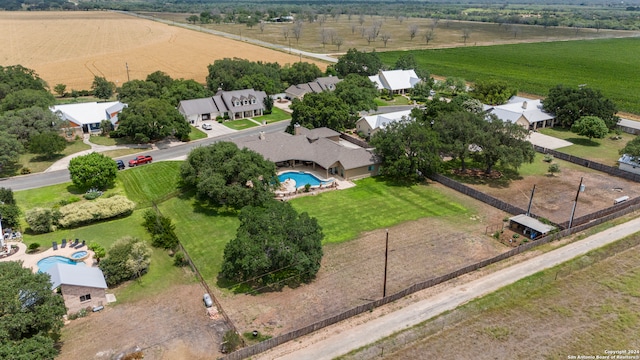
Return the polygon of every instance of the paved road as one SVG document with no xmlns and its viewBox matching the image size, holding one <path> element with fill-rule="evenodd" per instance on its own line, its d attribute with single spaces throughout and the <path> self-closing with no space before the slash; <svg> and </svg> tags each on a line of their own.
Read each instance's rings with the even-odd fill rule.
<svg viewBox="0 0 640 360">
<path fill-rule="evenodd" d="M 193 148 L 200 146 L 205 146 L 215 142 L 235 139 L 250 136 L 255 136 L 262 131 L 269 133 L 282 132 L 288 125 L 290 121 L 281 121 L 269 125 L 256 127 L 230 134 L 194 141 L 163 149 L 144 152 L 154 157 L 154 161 L 183 160 Z M 3 179 L 0 179 L 0 187 L 10 188 L 14 191 L 24 190 L 68 182 L 70 181 L 70 176 L 67 169 L 45 172 Z M 127 160 L 133 156 L 129 156 L 117 158 L 118 159 Z"/>
<path fill-rule="evenodd" d="M 313 53 L 293 48 L 290 46 L 280 45 L 266 42 L 234 34 L 203 28 L 198 25 L 179 23 L 172 21 L 125 11 L 114 11 L 119 13 L 146 19 L 184 28 L 191 30 L 203 32 L 239 41 L 241 41 L 276 50 L 315 59 L 333 63 L 337 63 L 338 59 L 334 57 L 324 54 Z"/>
<path fill-rule="evenodd" d="M 292 344 L 285 344 L 279 354 L 278 347 L 255 358 L 262 359 L 331 359 L 376 341 L 453 309 L 476 298 L 483 296 L 540 271 L 549 268 L 640 231 L 640 217 L 625 223 L 611 228 L 582 240 L 557 249 L 523 262 L 498 271 L 468 283 L 463 284 L 424 300 L 357 326 L 349 328 L 345 333 L 335 333 L 329 328 L 324 332 L 332 335 L 318 341 L 313 341 L 314 333 L 296 341 L 298 350 L 283 355 L 286 347 Z"/>
</svg>

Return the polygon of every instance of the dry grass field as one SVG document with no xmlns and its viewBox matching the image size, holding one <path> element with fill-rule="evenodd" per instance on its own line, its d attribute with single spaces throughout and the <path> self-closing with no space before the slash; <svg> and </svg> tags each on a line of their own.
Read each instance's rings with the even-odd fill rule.
<svg viewBox="0 0 640 360">
<path fill-rule="evenodd" d="M 356 14 L 349 19 L 345 14 L 336 19 L 329 17 L 325 21 L 303 22 L 300 38 L 297 42 L 293 34 L 294 23 L 265 23 L 262 29 L 259 24 L 250 29 L 244 24 L 211 24 L 199 25 L 204 28 L 211 29 L 296 49 L 318 53 L 343 53 L 350 48 L 356 48 L 361 51 L 377 51 L 444 48 L 449 47 L 491 45 L 526 42 L 538 42 L 634 36 L 635 32 L 627 31 L 585 29 L 516 25 L 500 25 L 493 23 L 441 20 L 436 23 L 430 18 L 413 18 L 401 19 L 389 16 L 365 16 L 362 20 Z M 175 22 L 185 23 L 188 16 L 194 14 L 176 13 L 144 13 Z M 376 24 L 380 26 L 379 37 L 371 42 L 367 40 L 366 33 Z M 334 39 L 341 38 L 343 43 L 339 48 L 331 42 L 332 34 Z M 416 26 L 417 31 L 415 37 L 411 39 L 409 29 Z M 326 35 L 326 43 L 323 47 L 321 39 L 323 28 Z M 388 37 L 386 44 L 381 40 L 385 33 Z M 431 33 L 430 40 L 427 44 L 425 35 Z M 467 34 L 466 43 L 463 37 L 463 33 Z M 283 36 L 288 28 L 288 37 Z"/>
<path fill-rule="evenodd" d="M 193 79 L 204 84 L 208 66 L 217 59 L 237 57 L 254 61 L 277 62 L 282 65 L 298 61 L 299 57 L 249 44 L 121 14 L 108 12 L 0 12 L 0 43 L 4 45 L 0 57 L 0 65 L 5 66 L 19 64 L 36 71 L 52 88 L 58 83 L 67 85 L 67 91 L 89 89 L 95 76 L 103 76 L 118 86 L 129 79 L 144 79 L 149 73 L 160 70 L 175 78 Z M 326 66 L 319 63 L 322 69 Z"/>
</svg>

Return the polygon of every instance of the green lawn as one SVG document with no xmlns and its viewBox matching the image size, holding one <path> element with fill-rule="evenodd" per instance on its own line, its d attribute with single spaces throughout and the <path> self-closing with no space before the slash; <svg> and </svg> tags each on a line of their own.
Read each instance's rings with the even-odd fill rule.
<svg viewBox="0 0 640 360">
<path fill-rule="evenodd" d="M 60 153 L 49 159 L 42 158 L 42 156 L 31 153 L 27 153 L 20 155 L 17 168 L 12 170 L 16 171 L 5 175 L 7 176 L 13 176 L 18 174 L 21 168 L 27 168 L 32 173 L 42 172 L 48 168 L 55 162 L 69 155 L 82 151 L 90 149 L 89 145 L 83 143 L 82 140 L 76 140 L 67 144 L 67 147 Z"/>
<path fill-rule="evenodd" d="M 52 185 L 35 189 L 19 191 L 14 192 L 14 195 L 16 202 L 20 207 L 24 213 L 26 210 L 36 207 L 51 207 L 61 200 L 70 198 L 71 197 L 81 197 L 83 193 L 75 189 L 71 182 L 67 183 Z"/>
<path fill-rule="evenodd" d="M 453 198 L 445 195 L 433 187 L 421 185 L 408 186 L 396 186 L 388 184 L 381 177 L 360 180 L 356 181 L 357 186 L 352 188 L 339 191 L 328 192 L 315 196 L 302 197 L 289 202 L 300 212 L 307 212 L 312 216 L 317 218 L 325 235 L 324 243 L 335 243 L 353 239 L 363 232 L 392 226 L 403 222 L 426 217 L 445 216 L 463 216 L 468 217 L 472 210 L 465 207 Z"/>
<path fill-rule="evenodd" d="M 393 100 L 390 101 L 385 99 L 379 98 L 374 99 L 374 100 L 378 106 L 384 106 L 403 105 L 408 105 L 413 103 L 407 98 L 403 96 L 397 95 L 395 95 Z"/>
<path fill-rule="evenodd" d="M 108 146 L 123 145 L 131 144 L 133 142 L 128 138 L 113 138 L 106 136 L 101 136 L 97 135 L 95 136 L 91 136 L 89 139 L 90 142 L 95 144 L 98 145 Z"/>
<path fill-rule="evenodd" d="M 241 120 L 227 121 L 223 122 L 222 124 L 227 127 L 234 130 L 241 130 L 257 126 L 259 126 L 257 123 L 247 119 L 239 119 Z"/>
<path fill-rule="evenodd" d="M 264 122 L 265 120 L 268 124 L 284 120 L 288 120 L 291 119 L 291 114 L 288 113 L 276 107 L 273 107 L 272 112 L 271 114 L 257 117 L 253 118 L 260 123 Z"/>
<path fill-rule="evenodd" d="M 640 51 L 640 38 L 626 38 L 624 39 L 609 39 L 531 43 L 489 46 L 470 46 L 446 49 L 420 50 L 409 51 L 415 58 L 420 66 L 435 75 L 460 77 L 473 82 L 490 78 L 504 80 L 522 92 L 545 96 L 550 88 L 558 84 L 577 87 L 580 83 L 599 90 L 617 104 L 620 110 L 640 114 L 640 83 L 636 81 L 621 81 L 621 79 L 637 79 L 637 55 Z M 378 52 L 384 64 L 392 66 L 401 55 L 408 54 L 404 51 Z"/>
<path fill-rule="evenodd" d="M 164 161 L 150 164 L 119 172 L 117 181 L 123 187 L 127 197 L 138 205 L 138 208 L 143 207 L 150 206 L 152 201 L 157 201 L 177 191 L 177 186 L 179 178 L 179 167 L 182 162 L 174 161 Z"/>
<path fill-rule="evenodd" d="M 635 135 L 624 133 L 621 134 L 622 139 L 618 140 L 612 140 L 611 136 L 615 134 L 610 134 L 603 139 L 595 139 L 589 140 L 588 138 L 580 136 L 566 129 L 560 128 L 546 128 L 538 130 L 543 134 L 566 140 L 576 145 L 574 145 L 557 149 L 558 151 L 572 155 L 592 160 L 611 166 L 616 166 L 617 161 L 620 157 L 619 150 L 623 148 L 627 142 L 635 138 Z"/>
<path fill-rule="evenodd" d="M 191 141 L 200 139 L 207 138 L 207 134 L 201 130 L 195 127 L 191 126 L 191 130 L 189 136 L 189 138 Z"/>
<path fill-rule="evenodd" d="M 203 276 L 208 283 L 212 285 L 216 283 L 216 277 L 221 268 L 224 248 L 227 242 L 235 237 L 239 221 L 235 212 L 226 212 L 215 207 L 209 206 L 189 197 L 175 197 L 159 205 L 160 210 L 164 216 L 171 218 L 176 227 L 176 232 L 181 242 Z"/>
</svg>

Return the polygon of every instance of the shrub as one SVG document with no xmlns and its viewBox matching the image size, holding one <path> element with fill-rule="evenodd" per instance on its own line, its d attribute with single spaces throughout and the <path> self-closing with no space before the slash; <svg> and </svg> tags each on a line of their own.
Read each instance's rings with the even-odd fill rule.
<svg viewBox="0 0 640 360">
<path fill-rule="evenodd" d="M 23 167 L 22 169 L 21 167 L 20 173 L 23 175 L 29 174 L 31 173 L 31 169 L 27 167 Z"/>
<path fill-rule="evenodd" d="M 62 227 L 72 227 L 87 224 L 93 222 L 131 214 L 135 208 L 135 203 L 121 195 L 117 195 L 110 198 L 103 198 L 90 202 L 75 203 L 64 206 L 60 208 L 60 217 L 57 223 Z"/>
<path fill-rule="evenodd" d="M 113 286 L 128 280 L 138 278 L 147 272 L 150 262 L 150 257 L 152 251 L 144 241 L 137 238 L 126 237 L 116 241 L 110 248 L 105 258 L 100 261 L 99 267 L 103 272 L 108 286 Z"/>
<path fill-rule="evenodd" d="M 513 234 L 513 239 L 517 239 L 521 236 L 519 234 Z"/>
<path fill-rule="evenodd" d="M 81 199 L 79 197 L 75 196 L 68 197 L 70 198 L 60 200 L 58 203 L 59 206 L 64 206 L 72 203 L 79 202 Z"/>
<path fill-rule="evenodd" d="M 188 262 L 185 256 L 182 252 L 179 252 L 175 254 L 174 259 L 174 266 L 181 267 L 188 265 Z"/>
<path fill-rule="evenodd" d="M 500 237 L 500 233 L 501 232 L 497 231 L 493 234 L 493 236 L 495 239 L 499 239 Z"/>
<path fill-rule="evenodd" d="M 305 183 L 304 190 L 305 192 L 309 192 L 311 187 L 311 185 L 307 183 L 306 185 Z"/>
<path fill-rule="evenodd" d="M 55 219 L 53 211 L 51 209 L 39 208 L 34 208 L 26 212 L 25 218 L 31 230 L 35 233 L 46 233 L 50 232 L 54 230 L 54 223 Z"/>
<path fill-rule="evenodd" d="M 104 193 L 94 188 L 92 188 L 84 194 L 84 198 L 88 200 L 92 200 L 96 199 L 102 195 Z"/>
<path fill-rule="evenodd" d="M 545 155 L 543 161 L 547 162 L 549 163 L 553 161 L 554 157 L 551 155 Z"/>
<path fill-rule="evenodd" d="M 224 335 L 222 345 L 221 343 L 223 353 L 233 352 L 242 344 L 242 340 L 240 336 L 236 332 L 232 330 L 228 330 Z"/>
<path fill-rule="evenodd" d="M 32 243 L 28 246 L 27 252 L 30 253 L 36 252 L 40 247 L 40 244 L 36 242 Z"/>
<path fill-rule="evenodd" d="M 175 233 L 175 225 L 173 225 L 170 218 L 158 215 L 155 211 L 149 209 L 144 214 L 144 221 L 143 225 L 148 232 L 152 235 L 152 245 L 155 247 L 161 247 L 167 249 L 174 249 L 178 244 L 178 239 Z"/>
</svg>

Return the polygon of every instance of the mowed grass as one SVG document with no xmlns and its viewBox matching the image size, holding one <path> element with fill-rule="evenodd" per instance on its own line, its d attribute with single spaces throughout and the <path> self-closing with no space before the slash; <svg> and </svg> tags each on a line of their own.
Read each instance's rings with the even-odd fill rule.
<svg viewBox="0 0 640 360">
<path fill-rule="evenodd" d="M 117 181 L 121 183 L 128 198 L 136 203 L 138 207 L 149 206 L 152 201 L 156 201 L 163 198 L 176 191 L 179 178 L 179 169 L 181 162 L 175 161 L 164 161 L 145 165 L 119 172 Z"/>
<path fill-rule="evenodd" d="M 225 126 L 231 129 L 236 130 L 240 130 L 247 129 L 252 127 L 259 126 L 259 124 L 253 121 L 246 119 L 239 119 L 241 120 L 226 121 L 222 123 Z"/>
<path fill-rule="evenodd" d="M 324 243 L 335 243 L 353 239 L 363 232 L 392 226 L 403 222 L 427 217 L 444 216 L 468 216 L 473 211 L 462 205 L 453 198 L 445 195 L 433 186 L 418 185 L 408 186 L 395 186 L 388 183 L 382 177 L 364 179 L 356 181 L 356 187 L 338 191 L 327 192 L 316 196 L 309 196 L 296 199 L 289 202 L 300 212 L 308 212 L 312 217 L 316 217 L 325 234 Z"/>
<path fill-rule="evenodd" d="M 192 126 L 191 125 L 191 130 L 189 135 L 189 139 L 192 141 L 202 139 L 207 138 L 207 134 L 201 130 Z"/>
<path fill-rule="evenodd" d="M 619 136 L 623 137 L 617 141 L 610 138 L 616 134 L 611 133 L 602 139 L 589 139 L 585 137 L 579 136 L 567 129 L 559 128 L 546 128 L 539 130 L 541 133 L 568 141 L 575 145 L 564 147 L 556 150 L 561 152 L 599 162 L 611 166 L 617 166 L 617 161 L 620 157 L 619 151 L 630 141 L 634 139 L 635 135 L 623 133 Z"/>
<path fill-rule="evenodd" d="M 75 141 L 68 143 L 66 148 L 60 153 L 55 155 L 51 158 L 48 159 L 36 154 L 31 153 L 27 153 L 20 155 L 17 166 L 16 172 L 8 175 L 9 176 L 13 176 L 18 174 L 20 168 L 29 169 L 31 173 L 43 172 L 57 161 L 69 155 L 92 148 L 88 145 L 83 143 L 82 140 L 75 140 Z"/>
<path fill-rule="evenodd" d="M 396 95 L 393 100 L 389 100 L 378 98 L 374 99 L 376 105 L 381 106 L 385 106 L 404 105 L 408 105 L 412 103 L 408 98 L 400 95 Z"/>
<path fill-rule="evenodd" d="M 271 114 L 255 117 L 254 120 L 259 121 L 257 122 L 262 123 L 262 121 L 266 121 L 268 125 L 269 124 L 275 122 L 291 119 L 291 114 L 288 113 L 278 108 L 274 107 Z"/>
<path fill-rule="evenodd" d="M 221 270 L 224 248 L 229 241 L 235 237 L 239 221 L 237 217 L 237 213 L 233 211 L 227 212 L 223 209 L 216 208 L 200 202 L 191 197 L 174 197 L 158 206 L 163 215 L 171 218 L 176 227 L 176 232 L 182 244 L 202 275 L 209 284 L 215 284 L 217 274 Z"/>
<path fill-rule="evenodd" d="M 617 104 L 619 110 L 640 114 L 640 82 L 626 80 L 637 78 L 637 55 L 640 51 L 640 38 L 625 38 L 623 39 L 608 39 L 517 44 L 506 45 L 462 47 L 449 49 L 415 50 L 410 51 L 421 68 L 427 69 L 430 73 L 448 77 L 459 77 L 472 82 L 489 79 L 498 79 L 506 81 L 520 91 L 546 97 L 550 88 L 560 84 L 575 87 L 582 84 L 594 89 L 598 89 Z M 394 51 L 377 53 L 386 65 L 393 65 L 399 57 L 407 52 Z"/>
</svg>

